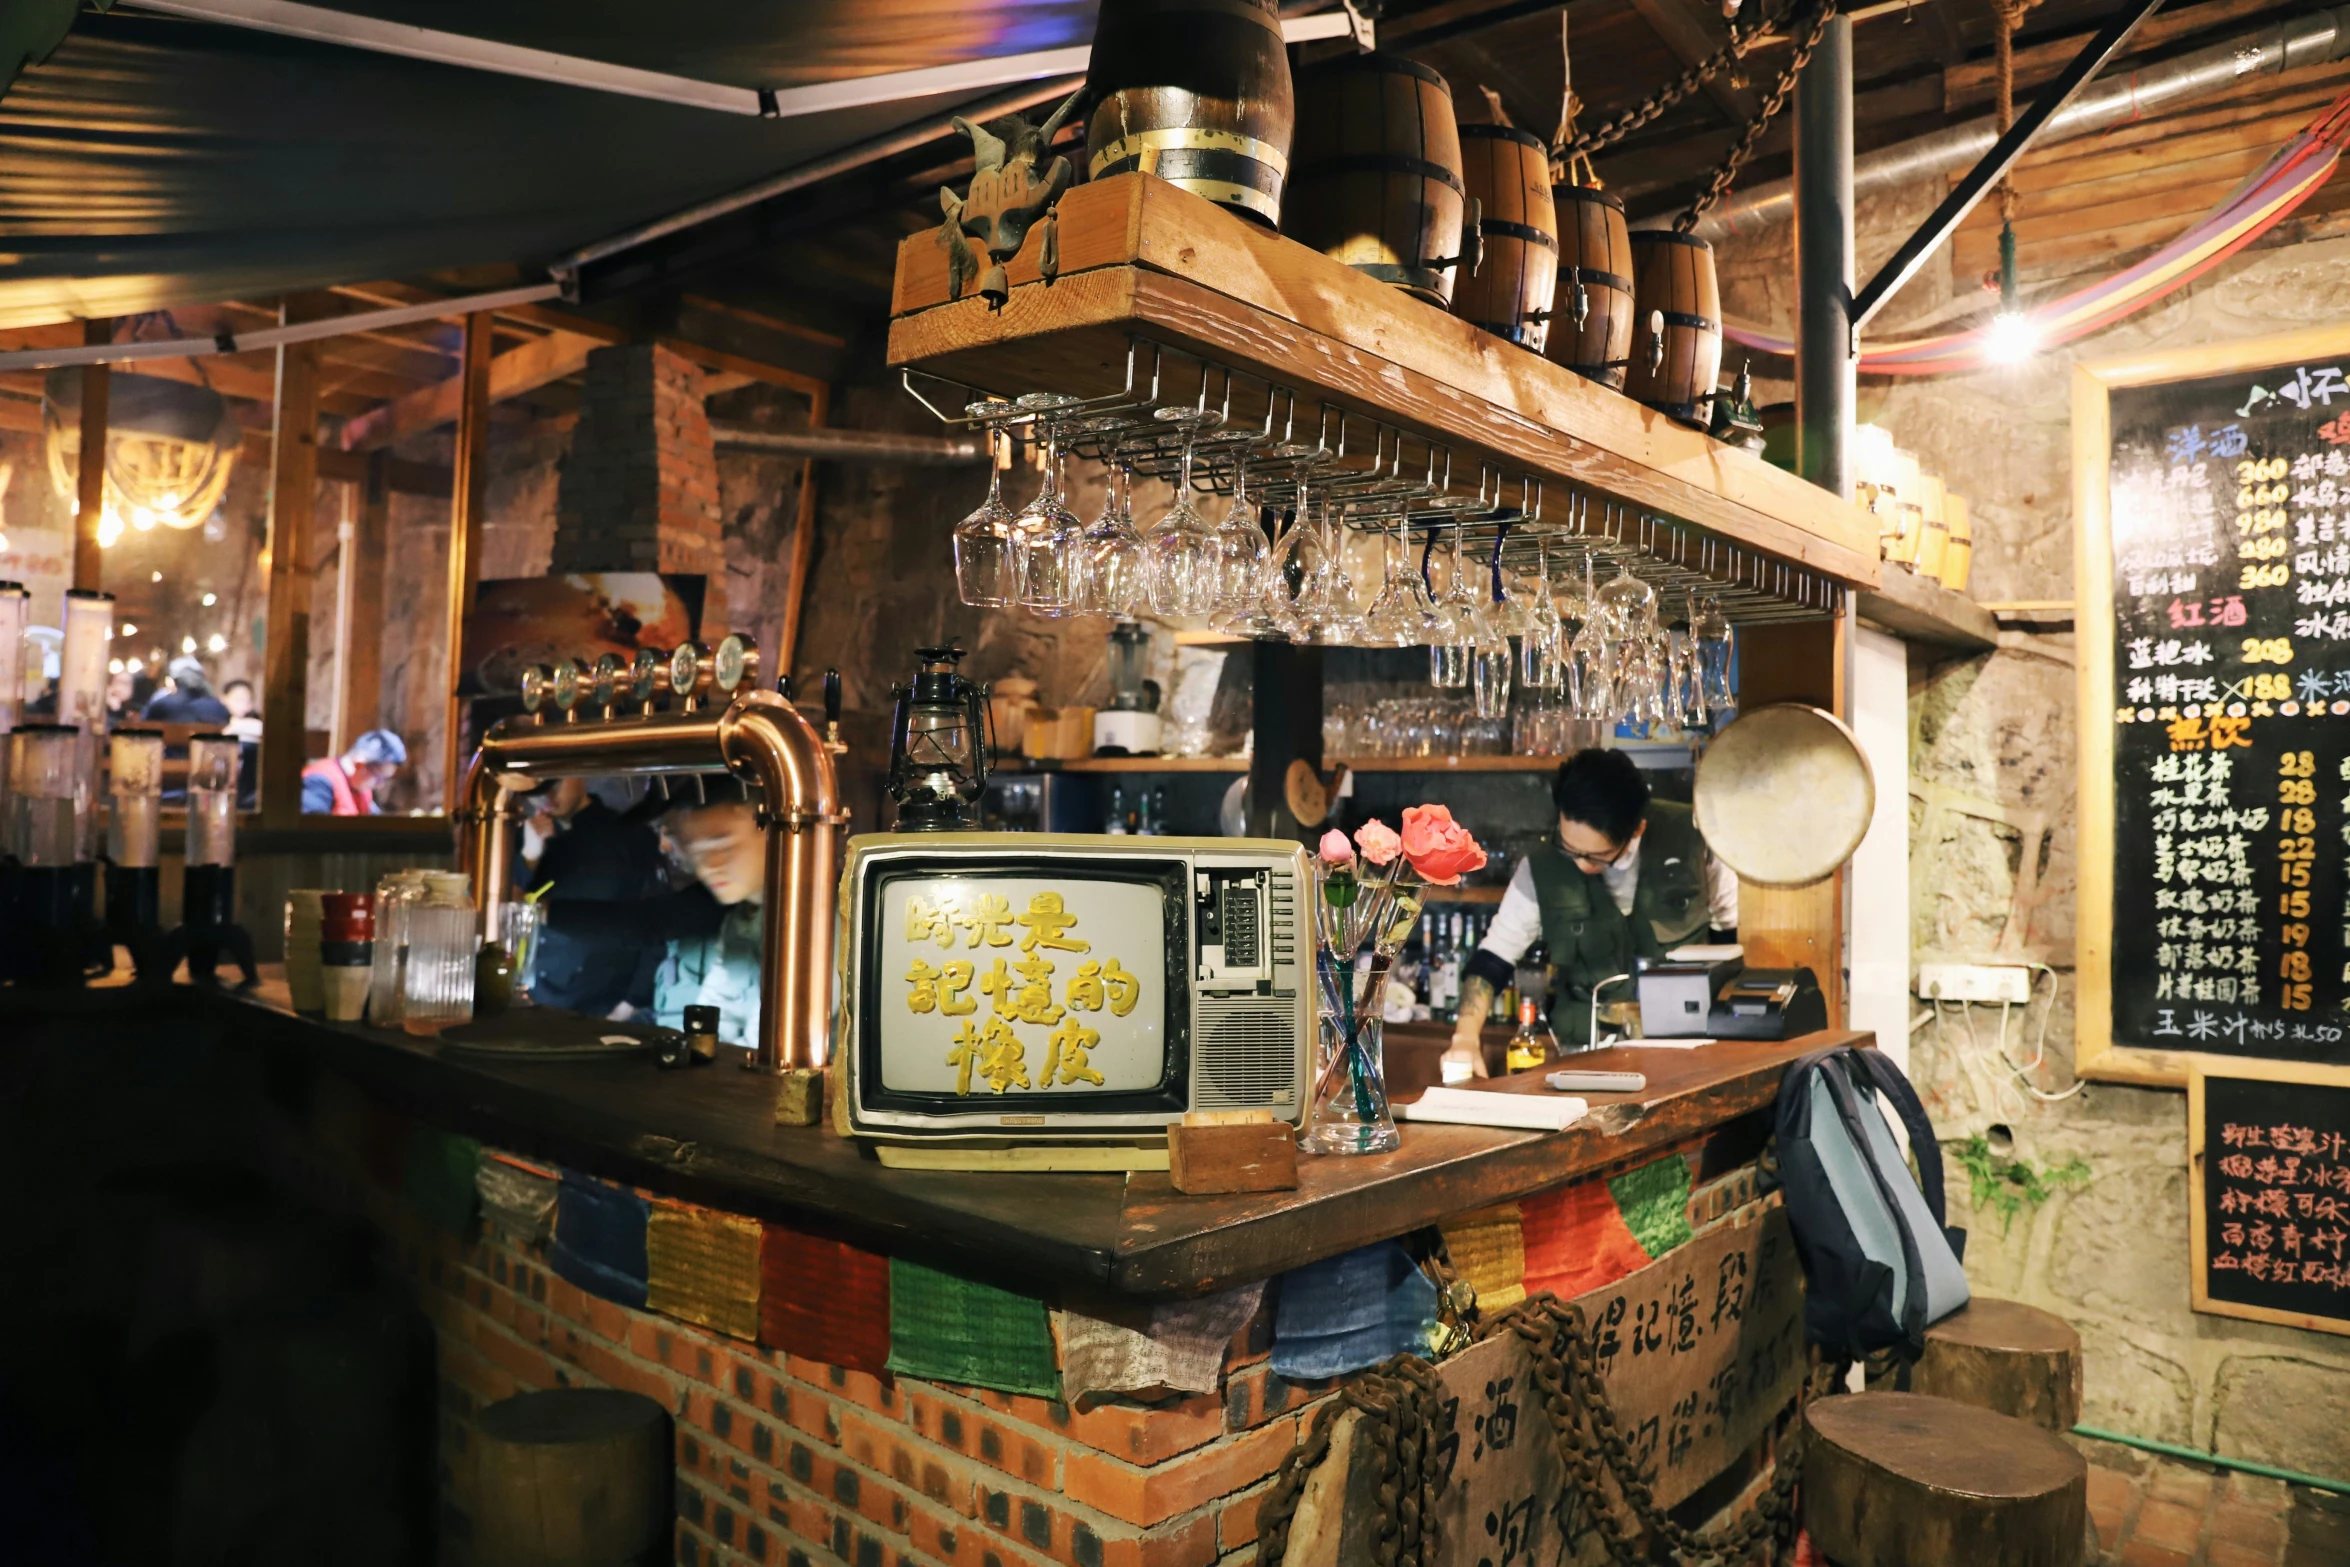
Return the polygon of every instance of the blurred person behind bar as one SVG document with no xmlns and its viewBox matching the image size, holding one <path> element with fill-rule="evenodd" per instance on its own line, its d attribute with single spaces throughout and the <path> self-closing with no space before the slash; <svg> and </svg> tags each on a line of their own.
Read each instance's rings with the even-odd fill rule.
<svg viewBox="0 0 2350 1567">
<path fill-rule="evenodd" d="M 377 729 L 361 734 L 341 757 L 323 757 L 308 763 L 302 770 L 301 811 L 306 814 L 361 815 L 379 813 L 375 791 L 388 784 L 408 758 L 402 740 L 389 730 Z"/>
</svg>

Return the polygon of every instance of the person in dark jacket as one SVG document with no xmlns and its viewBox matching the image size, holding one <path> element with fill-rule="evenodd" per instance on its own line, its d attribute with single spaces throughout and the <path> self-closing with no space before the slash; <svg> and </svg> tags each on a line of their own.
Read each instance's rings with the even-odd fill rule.
<svg viewBox="0 0 2350 1567">
<path fill-rule="evenodd" d="M 664 954 L 660 941 L 565 918 L 567 904 L 634 902 L 667 894 L 670 885 L 659 835 L 650 824 L 614 810 L 594 793 L 587 779 L 558 779 L 540 798 L 546 802 L 517 856 L 523 859 L 513 882 L 518 893 L 544 886 L 548 917 L 533 965 L 532 996 L 539 1004 L 606 1018 L 625 1004 L 640 1008 L 652 1003 L 654 973 Z"/>
<path fill-rule="evenodd" d="M 149 722 L 225 725 L 231 717 L 228 708 L 213 691 L 201 662 L 191 655 L 183 655 L 170 661 L 167 671 L 171 684 L 169 689 L 159 692 L 146 703 L 142 716 Z"/>
</svg>

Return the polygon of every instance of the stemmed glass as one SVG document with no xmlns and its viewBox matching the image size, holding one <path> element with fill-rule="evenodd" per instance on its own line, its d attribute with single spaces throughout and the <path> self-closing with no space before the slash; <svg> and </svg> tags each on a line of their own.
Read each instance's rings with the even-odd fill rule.
<svg viewBox="0 0 2350 1567">
<path fill-rule="evenodd" d="M 1304 593 L 1300 595 L 1299 610 L 1303 623 L 1293 640 L 1331 646 L 1352 645 L 1365 639 L 1363 622 L 1355 607 L 1355 589 L 1352 575 L 1345 569 L 1344 528 L 1335 518 L 1328 498 L 1322 501 L 1319 523 L 1320 558 Z"/>
<path fill-rule="evenodd" d="M 1324 540 L 1311 521 L 1313 503 L 1301 463 L 1295 486 L 1295 500 L 1284 530 L 1271 546 L 1262 571 L 1262 596 L 1265 615 L 1279 634 L 1293 641 L 1305 641 L 1311 634 L 1317 584 L 1324 564 Z"/>
<path fill-rule="evenodd" d="M 1257 507 L 1249 501 L 1247 489 L 1247 455 L 1244 450 L 1234 462 L 1233 498 L 1222 522 L 1214 529 L 1215 614 L 1222 625 L 1248 618 L 1256 612 L 1264 563 L 1270 548 L 1259 519 Z"/>
<path fill-rule="evenodd" d="M 1132 465 L 1122 462 L 1107 489 L 1107 497 L 1102 517 L 1084 532 L 1080 546 L 1084 567 L 1081 607 L 1085 613 L 1122 618 L 1134 615 L 1144 602 L 1145 544 L 1132 522 Z"/>
<path fill-rule="evenodd" d="M 1002 502 L 1002 466 L 996 459 L 999 434 L 991 429 L 987 442 L 991 470 L 989 487 L 982 504 L 958 524 L 953 533 L 953 548 L 958 592 L 962 602 L 973 607 L 1003 607 L 1015 600 L 1010 560 L 1014 516 Z"/>
<path fill-rule="evenodd" d="M 1716 596 L 1709 595 L 1694 618 L 1692 628 L 1696 642 L 1701 683 L 1706 705 L 1715 712 L 1726 712 L 1737 704 L 1731 681 L 1733 657 L 1733 629 Z"/>
<path fill-rule="evenodd" d="M 1156 409 L 1154 418 L 1178 430 L 1181 438 L 1173 505 L 1145 537 L 1150 603 L 1161 615 L 1187 619 L 1207 615 L 1217 607 L 1219 592 L 1217 531 L 1191 503 L 1191 485 L 1195 437 L 1205 427 L 1219 421 L 1220 416 L 1186 407 Z"/>
<path fill-rule="evenodd" d="M 1464 521 L 1455 517 L 1452 577 L 1444 594 L 1435 601 L 1436 624 L 1431 639 L 1431 683 L 1439 688 L 1462 689 L 1471 685 L 1471 650 L 1482 600 L 1471 580 L 1475 570 L 1466 556 Z"/>
<path fill-rule="evenodd" d="M 1502 538 L 1497 535 L 1493 554 L 1486 572 L 1491 587 L 1470 618 L 1470 681 L 1474 713 L 1482 720 L 1503 717 L 1508 711 L 1516 660 L 1509 639 L 1519 617 L 1504 587 L 1500 562 Z"/>
<path fill-rule="evenodd" d="M 1547 572 L 1547 540 L 1538 540 L 1538 557 L 1533 589 L 1521 636 L 1521 682 L 1528 690 L 1556 690 L 1561 686 L 1565 629 L 1553 596 Z"/>
<path fill-rule="evenodd" d="M 1062 498 L 1062 431 L 1056 423 L 1040 419 L 1038 428 L 1045 447 L 1045 475 L 1037 496 L 1017 515 L 1012 532 L 1012 558 L 1018 590 L 1017 603 L 1035 613 L 1051 617 L 1065 616 L 1081 610 L 1084 587 L 1083 524 Z"/>
<path fill-rule="evenodd" d="M 1393 542 L 1396 550 L 1388 550 L 1389 536 L 1382 532 L 1383 581 L 1380 589 L 1364 618 L 1365 638 L 1375 645 L 1398 647 L 1418 646 L 1427 632 L 1419 579 L 1410 569 L 1408 546 L 1403 536 L 1403 517 L 1398 514 Z M 1400 553 L 1405 568 L 1399 575 L 1395 563 Z"/>
</svg>

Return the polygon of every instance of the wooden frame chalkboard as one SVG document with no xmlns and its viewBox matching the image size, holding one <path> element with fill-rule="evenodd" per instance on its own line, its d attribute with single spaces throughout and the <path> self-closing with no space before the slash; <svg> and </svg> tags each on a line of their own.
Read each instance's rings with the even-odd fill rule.
<svg viewBox="0 0 2350 1567">
<path fill-rule="evenodd" d="M 2339 1282 L 2349 1267 L 2350 1193 L 2342 1187 L 2350 1162 L 2350 1068 L 2254 1061 L 2196 1062 L 2187 1071 L 2193 1310 L 2350 1336 L 2350 1285 Z M 2243 1270 L 2248 1258 L 2259 1257 L 2264 1276 L 2280 1261 L 2299 1271 L 2314 1264 L 2320 1281 L 2284 1283 L 2271 1276 L 2253 1280 Z M 2231 1143 L 2223 1134 L 2232 1123 L 2252 1134 Z M 2239 1199 L 2264 1198 L 2283 1213 L 2264 1211 Z M 2241 1162 L 2212 1179 L 2219 1162 L 2233 1157 Z M 2213 1270 L 2213 1240 L 2229 1266 Z"/>
<path fill-rule="evenodd" d="M 2128 926 L 2117 936 L 2117 747 L 2144 751 L 2148 728 L 2130 729 L 2118 720 L 2119 699 L 2135 687 L 2116 670 L 2126 627 L 2117 619 L 2117 598 L 2128 597 L 2125 613 L 2141 620 L 2155 601 L 2146 596 L 2142 577 L 2117 582 L 2113 490 L 2117 462 L 2144 445 L 2149 394 L 2174 394 L 2181 407 L 2242 389 L 2222 386 L 2219 377 L 2247 377 L 2244 407 L 2259 410 L 2264 419 L 2277 413 L 2274 389 L 2261 385 L 2256 371 L 2309 402 L 2312 383 L 2306 375 L 2296 384 L 2297 366 L 2350 367 L 2350 324 L 2075 365 L 2072 389 L 2079 834 L 2076 1069 L 2083 1078 L 2177 1088 L 2198 1065 L 2223 1072 L 2245 1067 L 2247 1060 L 2292 1059 L 2292 1070 L 2313 1073 L 2320 1062 L 2350 1062 L 2350 1016 L 2332 1004 L 2341 987 L 2328 969 L 2350 976 L 2338 905 L 2317 908 L 2312 928 L 2322 928 L 2322 939 L 2307 941 L 2322 989 L 2296 996 L 2312 1018 L 2308 1039 L 2291 1024 L 2289 1039 L 2247 1037 L 2244 1008 L 2232 1009 L 2238 1035 L 2233 1039 L 2179 1026 L 2199 1014 L 2183 1006 L 2149 1025 L 2149 988 L 2164 977 L 2148 964 L 2125 975 L 2117 998 L 2117 945 L 2125 965 L 2139 961 L 2158 919 L 2136 874 L 2123 880 L 2131 898 Z M 2201 617 L 2207 604 L 2215 618 L 2228 595 L 2236 595 L 2239 571 L 2233 527 L 2242 496 L 2231 489 L 2227 516 L 2219 520 L 2226 544 L 2200 571 L 2180 574 L 2187 617 Z M 2254 729 L 2243 731 L 2231 720 L 2228 738 L 2237 747 L 2257 736 L 2259 757 L 2276 767 L 2275 752 L 2289 739 L 2331 738 L 2330 752 L 2350 755 L 2350 716 L 2329 716 L 2320 722 L 2303 714 L 2288 733 L 2283 719 L 2254 717 Z M 2258 930 L 2239 933 L 2251 938 L 2246 974 L 2257 972 L 2265 987 L 2286 961 L 2278 922 L 2292 917 L 2269 907 L 2273 878 L 2256 879 L 2259 909 L 2244 916 L 2261 922 Z M 2349 779 L 2333 778 L 2333 756 L 2327 757 L 2327 776 L 2316 780 L 2323 826 L 2313 836 L 2329 864 L 2311 895 L 2326 905 L 2325 893 L 2344 873 L 2335 799 Z M 2222 655 L 2206 669 L 2228 685 L 2250 678 L 2235 656 L 2236 643 L 2216 630 L 2201 638 Z M 2121 802 L 2123 847 L 2142 857 L 2147 854 L 2144 801 Z M 2260 870 L 2275 869 L 2268 862 L 2289 851 L 2277 849 L 2277 830 L 2243 833 Z M 2330 392 L 2318 415 L 2350 411 L 2350 393 Z M 2143 725 L 2181 710 L 2150 704 L 2130 714 Z M 2246 625 L 2241 594 L 2225 623 L 2231 629 L 2260 630 Z M 2176 599 L 2170 623 L 2205 630 L 2199 620 L 2181 620 Z M 2254 600 L 2268 614 L 2280 613 L 2267 605 L 2286 600 L 2273 589 L 2268 600 Z M 2272 1031 L 2286 1014 L 2266 1011 L 2265 1024 Z M 2275 514 L 2284 527 L 2288 514 L 2281 504 Z M 2231 1008 L 2210 1007 L 2211 1013 L 2230 1016 Z M 2345 648 L 2335 648 L 2333 660 L 2342 663 Z M 2134 661 L 2140 639 L 2128 643 Z M 2316 1038 L 2330 1029 L 2336 1042 Z"/>
</svg>

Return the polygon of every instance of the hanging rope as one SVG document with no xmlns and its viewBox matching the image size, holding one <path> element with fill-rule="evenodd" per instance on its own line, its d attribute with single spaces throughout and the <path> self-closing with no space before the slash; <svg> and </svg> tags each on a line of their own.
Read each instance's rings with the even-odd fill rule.
<svg viewBox="0 0 2350 1567">
<path fill-rule="evenodd" d="M 1765 97 L 1753 119 L 1690 207 L 1674 220 L 1676 232 L 1691 233 L 1703 216 L 1727 194 L 1731 185 L 1790 96 L 1802 72 L 1837 13 L 1838 0 L 1817 0 L 1817 7 L 1786 68 Z"/>
<path fill-rule="evenodd" d="M 2003 138 L 2012 127 L 2014 120 L 2014 40 L 2034 0 L 1993 0 L 2000 25 L 1995 44 L 1997 133 Z M 2017 203 L 2011 172 L 2002 178 L 1999 190 L 2002 225 L 2012 225 Z"/>
</svg>

